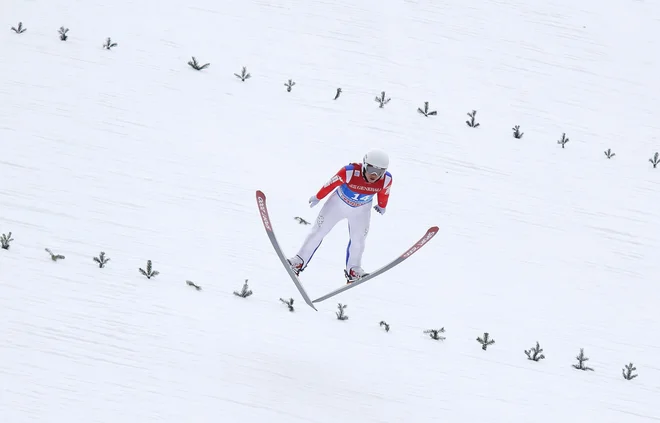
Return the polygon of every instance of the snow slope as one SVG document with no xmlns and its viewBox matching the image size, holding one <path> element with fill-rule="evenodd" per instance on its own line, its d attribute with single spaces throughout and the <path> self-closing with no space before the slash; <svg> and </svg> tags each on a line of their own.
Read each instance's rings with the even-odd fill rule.
<svg viewBox="0 0 660 423">
<path fill-rule="evenodd" d="M 660 420 L 660 354 L 658 302 L 660 295 L 660 173 L 648 160 L 659 149 L 658 95 L 660 5 L 644 0 L 522 2 L 517 0 L 486 1 L 262 0 L 116 1 L 9 0 L 2 5 L 0 77 L 0 233 L 12 232 L 15 242 L 0 254 L 0 421 L 9 423 L 286 422 L 650 422 Z M 390 206 L 384 217 L 374 213 L 363 265 L 370 271 L 402 253 L 432 225 L 438 225 L 441 233 L 418 253 L 386 274 L 319 305 L 318 313 L 305 306 L 272 250 L 257 213 L 254 191 L 265 191 L 279 243 L 292 255 L 308 231 L 294 216 L 312 221 L 319 209 L 308 209 L 306 201 L 340 166 L 360 158 L 370 146 L 389 150 L 394 181 Z M 301 278 L 313 299 L 341 285 L 347 230 L 342 223 L 328 237 Z M 547 359 L 533 363 L 522 354 L 539 340 Z M 594 372 L 571 368 L 582 347 Z M 161 274 L 149 280 L 137 272 L 149 259 Z M 488 331 L 496 343 L 483 352 L 475 338 Z M 198 73 L 185 64 L 192 55 L 211 66 Z M 640 377 L 624 381 L 620 370 L 632 361 Z M 433 341 L 423 330 L 445 328 L 445 341 Z M 254 294 L 246 299 L 232 295 L 247 280 Z M 102 251 L 112 260 L 102 270 L 91 259 Z M 347 321 L 336 320 L 337 302 L 347 304 Z M 438 115 L 426 118 L 415 110 L 426 102 Z M 381 109 L 373 99 L 383 91 L 393 99 Z M 478 129 L 464 124 L 470 110 L 477 110 Z M 243 82 L 232 75 L 245 66 L 253 77 Z M 27 31 L 20 35 L 8 30 L 21 20 Z M 68 41 L 59 41 L 57 28 L 70 28 Z M 278 299 L 295 299 L 293 314 Z M 45 247 L 67 258 L 52 262 Z M 107 37 L 119 44 L 111 50 L 101 48 Z M 512 126 L 521 125 L 522 139 L 512 138 Z M 556 143 L 563 133 L 571 140 L 562 148 Z M 283 85 L 289 78 L 297 83 L 289 93 Z M 188 279 L 202 286 L 201 292 L 185 285 Z M 378 324 L 382 319 L 392 326 L 388 333 Z"/>
</svg>

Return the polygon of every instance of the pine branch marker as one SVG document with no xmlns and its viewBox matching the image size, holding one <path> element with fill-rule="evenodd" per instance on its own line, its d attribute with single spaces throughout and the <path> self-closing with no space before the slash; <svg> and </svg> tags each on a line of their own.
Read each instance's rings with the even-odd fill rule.
<svg viewBox="0 0 660 423">
<path fill-rule="evenodd" d="M 444 340 L 447 338 L 439 335 L 442 333 L 445 333 L 445 328 L 443 327 L 439 329 L 432 329 L 426 330 L 422 333 L 429 334 L 430 338 L 434 339 L 435 340 Z"/>
<path fill-rule="evenodd" d="M 287 86 L 287 92 L 291 92 L 293 86 L 297 85 L 296 84 L 292 79 L 289 79 L 284 85 L 286 88 Z"/>
<path fill-rule="evenodd" d="M 68 28 L 64 28 L 62 25 L 58 31 L 58 32 L 60 35 L 60 39 L 61 41 L 65 41 L 68 39 L 68 35 L 67 34 L 69 30 Z"/>
<path fill-rule="evenodd" d="M 338 308 L 339 310 L 336 314 L 338 320 L 347 320 L 349 319 L 348 315 L 346 315 L 344 311 L 347 307 L 347 305 L 344 305 L 340 303 L 338 303 Z"/>
<path fill-rule="evenodd" d="M 253 292 L 249 289 L 248 284 L 248 279 L 245 279 L 245 281 L 241 291 L 240 292 L 234 291 L 234 295 L 244 298 L 246 298 L 253 294 Z"/>
<path fill-rule="evenodd" d="M 660 153 L 658 152 L 656 152 L 653 157 L 649 159 L 649 162 L 651 162 L 653 166 L 653 168 L 656 168 L 660 162 Z"/>
<path fill-rule="evenodd" d="M 482 346 L 482 350 L 486 351 L 488 346 L 495 344 L 495 340 L 489 337 L 489 333 L 485 332 L 483 336 L 484 337 L 477 337 L 476 339 Z"/>
<path fill-rule="evenodd" d="M 95 262 L 100 265 L 99 266 L 100 268 L 104 268 L 105 264 L 110 261 L 110 258 L 108 258 L 105 256 L 105 252 L 100 252 L 99 256 L 93 258 L 94 262 Z"/>
<path fill-rule="evenodd" d="M 594 371 L 594 369 L 586 366 L 583 364 L 586 363 L 589 359 L 584 354 L 584 349 L 582 348 L 581 347 L 579 355 L 575 357 L 578 361 L 578 364 L 573 364 L 572 366 L 576 369 L 586 371 Z"/>
<path fill-rule="evenodd" d="M 433 116 L 437 115 L 437 111 L 429 111 L 429 102 L 427 101 L 428 102 L 424 102 L 424 108 L 418 108 L 417 110 L 418 112 L 426 117 Z"/>
<path fill-rule="evenodd" d="M 384 321 L 380 321 L 379 326 L 384 327 L 385 331 L 388 332 L 390 331 L 390 325 Z"/>
<path fill-rule="evenodd" d="M 109 50 L 112 48 L 117 46 L 118 44 L 112 41 L 110 37 L 109 36 L 106 40 L 105 45 L 104 43 L 103 48 Z"/>
<path fill-rule="evenodd" d="M 13 25 L 11 28 L 15 33 L 20 34 L 24 33 L 27 29 L 23 27 L 23 26 L 22 22 L 19 22 L 17 27 L 13 27 Z"/>
<path fill-rule="evenodd" d="M 375 99 L 376 102 L 379 103 L 379 108 L 384 108 L 384 106 L 390 102 L 391 98 L 386 98 L 386 96 L 385 91 L 382 91 L 380 96 L 376 96 Z"/>
<path fill-rule="evenodd" d="M 297 221 L 298 221 L 299 224 L 308 225 L 310 225 L 310 222 L 307 221 L 301 217 L 299 217 L 297 216 L 293 218 Z"/>
<path fill-rule="evenodd" d="M 342 92 L 342 88 L 337 88 L 336 93 L 336 94 L 333 100 L 337 100 Z"/>
<path fill-rule="evenodd" d="M 285 300 L 282 298 L 280 298 L 280 301 L 287 306 L 290 312 L 294 312 L 294 308 L 293 306 L 294 300 L 293 298 L 289 298 L 289 300 Z"/>
<path fill-rule="evenodd" d="M 234 73 L 234 75 L 238 78 L 243 82 L 251 77 L 251 74 L 247 72 L 247 68 L 244 66 L 242 69 L 241 74 Z"/>
<path fill-rule="evenodd" d="M 624 379 L 628 380 L 632 380 L 638 376 L 638 374 L 633 374 L 633 372 L 637 370 L 635 366 L 634 368 L 632 361 L 630 364 L 624 366 L 624 369 L 622 369 L 622 374 Z"/>
<path fill-rule="evenodd" d="M 536 344 L 537 345 L 529 350 L 524 351 L 529 360 L 538 361 L 545 359 L 545 358 L 542 347 L 541 349 L 539 343 L 537 340 Z"/>
<path fill-rule="evenodd" d="M 569 138 L 567 138 L 565 133 L 563 133 L 561 139 L 557 141 L 558 144 L 562 146 L 562 148 L 565 148 L 565 144 L 569 142 Z"/>
<path fill-rule="evenodd" d="M 147 277 L 149 279 L 158 275 L 160 273 L 157 271 L 152 269 L 152 262 L 153 261 L 149 260 L 147 261 L 146 272 L 143 268 L 139 268 L 139 272 L 143 275 Z"/>
<path fill-rule="evenodd" d="M 54 254 L 49 248 L 45 248 L 45 251 L 49 253 L 51 257 L 52 261 L 56 261 L 60 259 L 65 259 L 65 256 L 58 254 Z"/>
<path fill-rule="evenodd" d="M 615 156 L 615 153 L 612 152 L 611 149 L 607 149 L 609 150 L 604 151 L 605 156 L 609 159 L 610 159 Z"/>
<path fill-rule="evenodd" d="M 15 240 L 12 237 L 12 232 L 7 233 L 9 234 L 2 234 L 2 236 L 0 236 L 0 245 L 2 249 L 8 250 L 10 246 L 10 243 Z"/>
<path fill-rule="evenodd" d="M 466 124 L 470 127 L 475 128 L 479 127 L 480 124 L 475 122 L 475 119 L 477 111 L 476 110 L 472 110 L 471 114 L 469 111 L 467 114 L 471 119 L 466 121 Z"/>
<path fill-rule="evenodd" d="M 202 290 L 201 286 L 200 286 L 189 280 L 186 280 L 186 284 L 194 288 L 198 291 Z"/>
<path fill-rule="evenodd" d="M 199 65 L 199 64 L 196 58 L 193 56 L 191 60 L 188 63 L 189 66 L 198 71 L 205 69 L 210 66 L 210 63 L 207 63 L 203 65 Z"/>
<path fill-rule="evenodd" d="M 521 139 L 523 137 L 524 133 L 520 132 L 520 126 L 518 125 L 516 125 L 512 128 L 513 132 L 513 137 L 517 139 Z"/>
</svg>

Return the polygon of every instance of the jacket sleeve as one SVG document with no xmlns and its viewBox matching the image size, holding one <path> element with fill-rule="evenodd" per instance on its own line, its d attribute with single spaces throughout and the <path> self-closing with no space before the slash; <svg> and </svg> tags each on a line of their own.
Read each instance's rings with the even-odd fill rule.
<svg viewBox="0 0 660 423">
<path fill-rule="evenodd" d="M 377 195 L 378 206 L 382 208 L 386 208 L 389 200 L 391 185 L 392 187 L 392 177 L 388 173 L 385 178 L 386 178 L 384 189 L 378 192 Z"/>
<path fill-rule="evenodd" d="M 323 199 L 325 197 L 345 182 L 347 178 L 346 174 L 347 170 L 346 167 L 342 167 L 336 174 L 331 177 L 317 193 L 316 196 L 319 200 Z"/>
</svg>

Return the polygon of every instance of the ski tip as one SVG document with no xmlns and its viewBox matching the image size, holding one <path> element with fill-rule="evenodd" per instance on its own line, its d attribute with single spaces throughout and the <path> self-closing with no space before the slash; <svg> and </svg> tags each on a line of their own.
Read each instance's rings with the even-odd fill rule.
<svg viewBox="0 0 660 423">
<path fill-rule="evenodd" d="M 256 196 L 258 197 L 262 197 L 265 198 L 265 194 L 261 190 L 257 190 L 256 192 Z"/>
</svg>

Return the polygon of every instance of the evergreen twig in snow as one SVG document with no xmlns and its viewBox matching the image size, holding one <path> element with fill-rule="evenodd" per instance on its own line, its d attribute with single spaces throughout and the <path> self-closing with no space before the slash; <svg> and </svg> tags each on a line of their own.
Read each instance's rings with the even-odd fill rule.
<svg viewBox="0 0 660 423">
<path fill-rule="evenodd" d="M 308 225 L 311 223 L 307 221 L 304 218 L 296 216 L 296 217 L 293 218 L 297 221 L 298 221 L 298 223 L 306 225 Z"/>
<path fill-rule="evenodd" d="M 471 127 L 475 128 L 479 127 L 480 124 L 475 121 L 477 111 L 476 110 L 472 110 L 471 114 L 469 111 L 467 114 L 471 119 L 470 120 L 466 120 L 466 124 Z"/>
<path fill-rule="evenodd" d="M 635 366 L 634 368 L 632 361 L 630 364 L 626 365 L 622 371 L 623 378 L 627 380 L 631 380 L 637 377 L 639 375 L 637 374 L 633 374 L 633 372 L 637 370 Z"/>
<path fill-rule="evenodd" d="M 520 132 L 520 127 L 521 126 L 517 125 L 512 128 L 513 132 L 513 137 L 519 139 L 520 139 L 523 137 L 524 133 Z"/>
<path fill-rule="evenodd" d="M 282 298 L 280 298 L 280 301 L 287 306 L 290 312 L 294 312 L 294 308 L 293 306 L 294 300 L 293 298 L 289 298 L 289 300 L 285 300 Z"/>
<path fill-rule="evenodd" d="M 234 73 L 234 75 L 238 78 L 243 82 L 251 77 L 251 74 L 247 72 L 247 68 L 244 66 L 242 69 L 241 74 Z"/>
<path fill-rule="evenodd" d="M 244 298 L 245 298 L 253 294 L 253 292 L 249 289 L 248 284 L 248 279 L 245 279 L 245 281 L 241 291 L 240 292 L 234 291 L 234 295 Z"/>
<path fill-rule="evenodd" d="M 8 250 L 10 246 L 10 243 L 15 240 L 12 237 L 12 232 L 7 233 L 9 234 L 2 234 L 2 236 L 0 236 L 0 245 L 2 249 L 4 249 Z"/>
<path fill-rule="evenodd" d="M 484 337 L 478 337 L 476 340 L 481 344 L 484 351 L 487 350 L 487 347 L 494 344 L 496 340 L 489 338 L 489 333 L 485 332 L 483 336 Z"/>
<path fill-rule="evenodd" d="M 13 25 L 11 28 L 15 33 L 20 34 L 24 33 L 27 29 L 23 27 L 23 26 L 22 22 L 19 22 L 17 27 L 13 27 Z"/>
<path fill-rule="evenodd" d="M 529 360 L 538 361 L 539 361 L 546 358 L 545 357 L 543 353 L 543 349 L 539 347 L 541 346 L 537 340 L 536 344 L 537 345 L 529 350 L 524 351 L 527 356 Z"/>
<path fill-rule="evenodd" d="M 202 290 L 201 286 L 200 286 L 196 284 L 192 281 L 188 280 L 186 280 L 186 284 L 194 288 L 198 291 Z"/>
<path fill-rule="evenodd" d="M 146 270 L 139 268 L 139 272 L 145 276 L 149 279 L 158 275 L 160 273 L 157 271 L 152 269 L 152 261 L 148 259 L 146 267 Z"/>
<path fill-rule="evenodd" d="M 297 85 L 296 84 L 292 79 L 290 79 L 283 85 L 287 87 L 287 92 L 291 92 L 293 86 Z"/>
<path fill-rule="evenodd" d="M 204 69 L 210 66 L 210 63 L 207 63 L 203 65 L 200 65 L 195 57 L 193 56 L 191 60 L 188 63 L 188 65 L 192 67 L 194 69 L 199 71 Z"/>
<path fill-rule="evenodd" d="M 446 338 L 439 335 L 441 333 L 445 333 L 445 330 L 443 326 L 442 328 L 438 329 L 433 329 L 425 330 L 424 333 L 429 335 L 432 339 L 437 340 L 445 340 Z"/>
<path fill-rule="evenodd" d="M 437 115 L 437 111 L 429 111 L 429 103 L 428 101 L 424 103 L 424 108 L 418 108 L 417 110 L 418 112 L 426 117 L 433 116 Z"/>
<path fill-rule="evenodd" d="M 110 37 L 109 36 L 106 40 L 105 45 L 104 43 L 103 48 L 110 50 L 112 48 L 117 46 L 118 44 L 112 41 Z"/>
<path fill-rule="evenodd" d="M 658 152 L 656 152 L 653 157 L 649 159 L 649 162 L 651 162 L 653 166 L 653 168 L 656 168 L 659 163 L 660 165 L 660 153 Z"/>
<path fill-rule="evenodd" d="M 106 263 L 110 261 L 110 258 L 108 258 L 105 256 L 105 252 L 100 252 L 100 254 L 98 257 L 94 257 L 93 259 L 98 265 L 99 263 L 99 267 L 102 268 L 104 267 Z"/>
<path fill-rule="evenodd" d="M 577 369 L 585 371 L 592 371 L 595 369 L 585 366 L 584 363 L 586 363 L 589 359 L 584 354 L 584 349 L 582 348 L 581 347 L 579 355 L 575 357 L 578 361 L 578 364 L 573 364 L 572 366 Z"/>
<path fill-rule="evenodd" d="M 67 34 L 69 30 L 68 28 L 64 28 L 62 25 L 58 31 L 58 32 L 60 35 L 60 40 L 65 41 L 68 39 L 68 35 Z"/>
<path fill-rule="evenodd" d="M 49 248 L 45 248 L 45 251 L 49 253 L 51 257 L 52 261 L 56 261 L 60 259 L 65 259 L 65 257 L 64 255 L 56 254 L 52 253 L 52 252 Z"/>
<path fill-rule="evenodd" d="M 390 102 L 391 98 L 386 98 L 386 94 L 385 91 L 382 91 L 380 96 L 376 96 L 375 99 L 376 102 L 379 103 L 379 108 L 383 108 L 384 106 Z"/>
<path fill-rule="evenodd" d="M 339 310 L 336 314 L 338 320 L 347 320 L 349 319 L 348 315 L 346 315 L 344 311 L 347 307 L 347 305 L 344 305 L 340 303 L 338 303 L 338 308 Z"/>
</svg>

